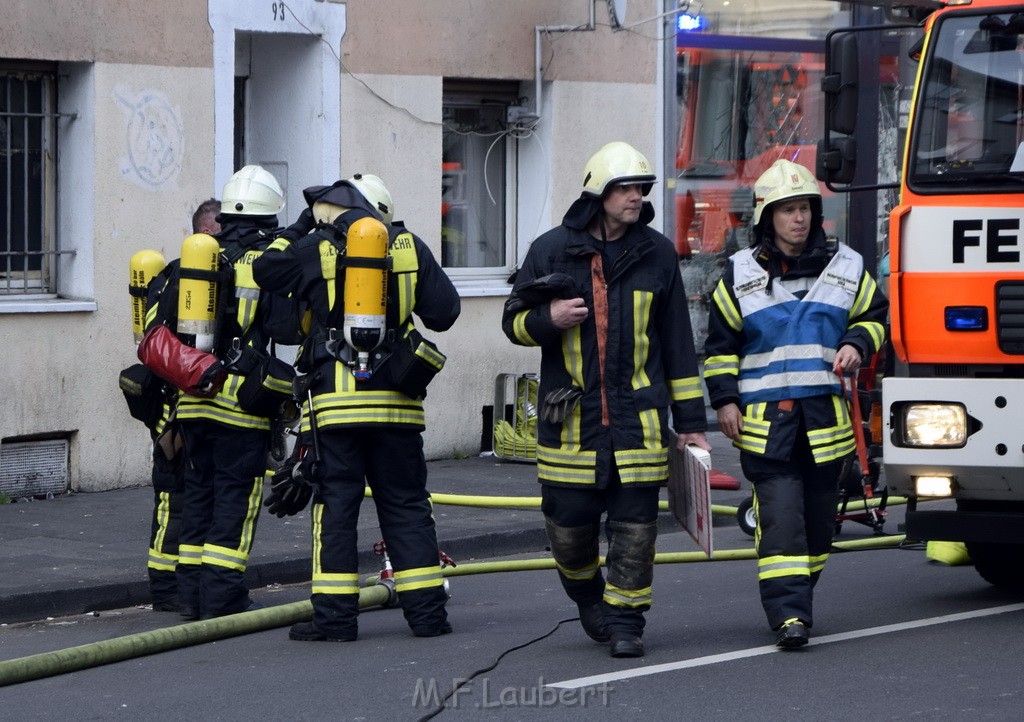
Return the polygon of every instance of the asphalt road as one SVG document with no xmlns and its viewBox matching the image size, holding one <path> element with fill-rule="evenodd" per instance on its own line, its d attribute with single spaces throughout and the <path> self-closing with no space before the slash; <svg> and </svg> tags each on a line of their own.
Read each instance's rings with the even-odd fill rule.
<svg viewBox="0 0 1024 722">
<path fill-rule="evenodd" d="M 283 627 L 0 688 L 0 719 L 248 720 L 254 718 L 302 720 L 418 720 L 437 712 L 436 719 L 563 719 L 585 715 L 591 719 L 835 720 L 970 719 L 1018 720 L 1024 717 L 1024 676 L 1020 671 L 1019 650 L 1024 640 L 1024 600 L 988 586 L 970 566 L 951 567 L 929 562 L 919 547 L 833 554 L 818 587 L 812 643 L 800 652 L 776 651 L 757 598 L 753 560 L 657 566 L 654 601 L 645 636 L 647 656 L 637 660 L 613 659 L 581 631 L 552 571 L 525 571 L 452 578 L 449 610 L 455 633 L 438 639 L 413 639 L 397 609 L 367 609 L 360 618 L 360 640 L 344 644 L 291 642 Z M 177 624 L 173 616 L 134 609 L 0 627 L 0 659 L 8 660 Z M 716 550 L 750 548 L 751 540 L 734 525 L 714 527 Z M 308 586 L 263 589 L 256 595 L 268 605 L 307 599 Z M 695 551 L 695 544 L 683 533 L 667 533 L 659 541 L 659 551 Z M 848 521 L 839 540 L 870 538 L 870 530 Z M 893 508 L 886 529 L 895 533 L 901 510 Z M 516 559 L 548 556 L 539 549 Z"/>
</svg>

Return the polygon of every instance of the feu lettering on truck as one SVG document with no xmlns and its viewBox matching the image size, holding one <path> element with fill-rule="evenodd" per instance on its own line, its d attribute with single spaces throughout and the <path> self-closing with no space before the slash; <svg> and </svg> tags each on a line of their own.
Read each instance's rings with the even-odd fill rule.
<svg viewBox="0 0 1024 722">
<path fill-rule="evenodd" d="M 905 273 L 992 271 L 994 267 L 1021 263 L 1024 252 L 1024 209 L 1001 207 L 945 207 L 915 206 L 901 218 L 899 270 Z"/>
<path fill-rule="evenodd" d="M 952 263 L 963 264 L 970 249 L 977 248 L 979 253 L 984 252 L 985 263 L 1016 263 L 1020 261 L 1019 240 L 1020 218 L 993 218 L 991 219 L 968 219 L 954 220 L 952 228 Z"/>
</svg>

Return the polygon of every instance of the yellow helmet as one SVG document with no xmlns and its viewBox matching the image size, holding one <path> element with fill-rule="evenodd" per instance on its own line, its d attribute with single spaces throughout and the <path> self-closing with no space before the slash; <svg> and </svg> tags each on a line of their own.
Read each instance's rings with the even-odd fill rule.
<svg viewBox="0 0 1024 722">
<path fill-rule="evenodd" d="M 755 202 L 753 220 L 754 226 L 759 226 L 765 208 L 780 201 L 806 197 L 819 199 L 818 208 L 820 213 L 821 190 L 813 174 L 803 166 L 785 159 L 778 159 L 757 180 L 754 185 Z"/>
<path fill-rule="evenodd" d="M 645 156 L 625 142 L 615 141 L 605 145 L 590 158 L 584 169 L 583 192 L 598 197 L 603 196 L 606 190 L 614 185 L 639 184 L 642 188 L 642 195 L 647 196 L 657 179 L 652 167 Z"/>
<path fill-rule="evenodd" d="M 284 194 L 280 185 L 274 176 L 259 165 L 247 165 L 232 175 L 224 186 L 221 204 L 221 212 L 227 214 L 257 216 L 277 215 L 284 207 L 285 203 Z"/>
<path fill-rule="evenodd" d="M 356 173 L 348 180 L 381 216 L 385 224 L 391 224 L 394 218 L 392 197 L 381 178 L 372 174 L 364 174 Z"/>
</svg>

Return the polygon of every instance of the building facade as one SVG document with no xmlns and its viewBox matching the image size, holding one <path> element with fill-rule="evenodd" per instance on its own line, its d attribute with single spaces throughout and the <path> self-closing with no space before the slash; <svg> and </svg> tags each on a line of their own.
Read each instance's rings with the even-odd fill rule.
<svg viewBox="0 0 1024 722">
<path fill-rule="evenodd" d="M 380 0 L 257 2 L 246 0 L 183 0 L 179 2 L 8 0 L 0 37 L 0 149 L 5 203 L 0 233 L 0 491 L 27 478 L 54 476 L 54 491 L 99 491 L 148 483 L 150 450 L 147 430 L 130 418 L 118 388 L 118 371 L 135 360 L 127 282 L 129 258 L 145 248 L 176 259 L 196 205 L 219 192 L 234 169 L 256 162 L 274 173 L 286 191 L 285 224 L 302 211 L 302 188 L 369 171 L 383 177 L 395 200 L 396 216 L 426 240 L 460 289 L 464 313 L 452 330 L 432 336 L 449 359 L 427 398 L 426 456 L 440 458 L 479 451 L 497 374 L 534 372 L 540 360 L 534 350 L 512 347 L 501 333 L 499 320 L 511 273 L 534 237 L 556 223 L 582 187 L 581 168 L 591 153 L 609 140 L 626 139 L 654 159 L 664 157 L 661 19 L 626 30 L 605 1 Z M 665 12 L 659 0 L 632 0 L 627 25 Z"/>
</svg>

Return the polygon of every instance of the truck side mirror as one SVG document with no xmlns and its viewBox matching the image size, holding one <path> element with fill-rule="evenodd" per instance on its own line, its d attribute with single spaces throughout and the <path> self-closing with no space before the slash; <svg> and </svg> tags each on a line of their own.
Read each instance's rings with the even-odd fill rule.
<svg viewBox="0 0 1024 722">
<path fill-rule="evenodd" d="M 816 157 L 816 177 L 828 184 L 852 184 L 856 169 L 856 140 L 851 137 L 839 137 L 818 141 Z"/>
<path fill-rule="evenodd" d="M 825 135 L 831 130 L 849 136 L 855 131 L 858 107 L 859 63 L 859 50 L 856 34 L 849 32 L 839 32 L 835 34 L 830 33 L 826 43 L 825 74 L 820 84 L 826 97 Z"/>
</svg>

